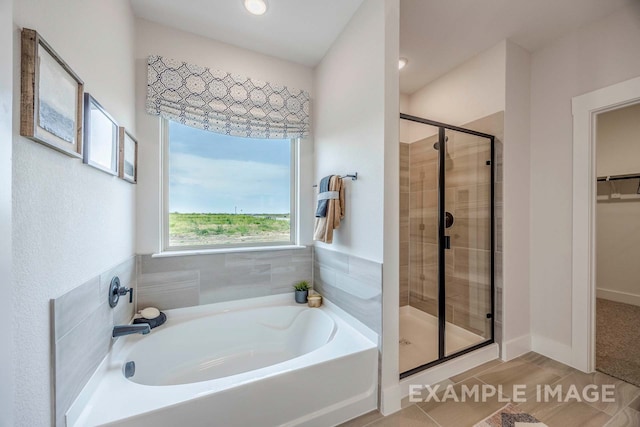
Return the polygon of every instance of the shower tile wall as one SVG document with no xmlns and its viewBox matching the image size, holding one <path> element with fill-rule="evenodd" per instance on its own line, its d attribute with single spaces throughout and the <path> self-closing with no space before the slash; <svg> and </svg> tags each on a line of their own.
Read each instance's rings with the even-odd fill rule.
<svg viewBox="0 0 640 427">
<path fill-rule="evenodd" d="M 400 143 L 400 237 L 400 275 L 399 279 L 400 291 L 399 303 L 401 307 L 409 304 L 409 246 L 410 242 L 409 235 L 409 204 L 410 194 L 409 155 L 410 145 L 405 143 Z"/>
<path fill-rule="evenodd" d="M 495 136 L 495 166 L 494 170 L 495 174 L 494 180 L 495 210 L 495 250 L 494 254 L 495 260 L 494 270 L 495 288 L 495 317 L 494 321 L 495 333 L 495 341 L 501 343 L 502 321 L 502 291 L 503 283 L 502 260 L 502 219 L 503 193 L 502 189 L 503 175 L 503 151 L 504 129 L 504 112 L 499 112 L 494 114 L 464 125 L 464 127 L 485 133 L 491 134 Z M 471 252 L 476 256 L 470 260 L 479 261 L 483 259 L 487 259 L 490 255 L 489 247 Z M 469 322 L 479 322 L 478 315 L 470 317 Z M 470 309 L 474 308 L 474 298 L 471 298 Z M 491 297 L 487 291 L 479 295 L 483 295 L 487 298 Z M 488 276 L 488 272 L 480 274 Z M 487 269 L 490 264 L 486 262 Z M 457 321 L 461 320 L 459 315 Z M 457 323 L 463 326 L 464 323 Z M 488 288 L 490 283 L 485 286 Z"/>
<path fill-rule="evenodd" d="M 446 164 L 446 190 L 447 210 L 454 215 L 455 223 L 447 232 L 451 237 L 451 250 L 446 250 L 446 284 L 447 288 L 446 307 L 447 321 L 487 337 L 489 332 L 486 310 L 490 300 L 490 169 L 485 163 L 490 157 L 490 144 L 471 135 L 448 131 L 448 150 Z M 437 213 L 438 199 L 437 171 L 438 151 L 433 148 L 439 137 L 435 135 L 411 144 L 401 144 L 400 233 L 400 305 L 408 304 L 437 317 L 438 279 Z M 501 265 L 502 148 L 503 116 L 501 112 L 464 125 L 464 127 L 496 136 L 496 182 L 495 186 L 496 210 L 496 321 L 500 321 L 500 304 L 502 276 Z M 402 176 L 406 168 L 406 157 L 407 145 L 409 153 L 409 188 L 408 215 L 404 204 L 407 193 Z M 408 274 L 408 299 L 405 296 L 404 274 Z M 408 219 L 409 225 L 408 244 L 403 225 Z"/>
<path fill-rule="evenodd" d="M 410 144 L 409 149 L 409 296 L 409 304 L 437 317 L 438 279 L 438 272 L 437 267 L 438 259 L 437 222 L 438 214 L 437 210 L 438 196 L 437 173 L 438 152 L 433 146 L 438 140 L 438 135 L 424 139 Z"/>
</svg>

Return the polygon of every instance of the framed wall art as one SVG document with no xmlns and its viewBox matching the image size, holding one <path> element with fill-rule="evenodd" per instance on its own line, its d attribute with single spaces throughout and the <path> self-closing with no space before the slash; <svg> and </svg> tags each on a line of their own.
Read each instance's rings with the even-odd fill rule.
<svg viewBox="0 0 640 427">
<path fill-rule="evenodd" d="M 24 28 L 22 32 L 21 41 L 21 103 L 20 134 L 70 156 L 82 157 L 83 143 L 82 123 L 83 119 L 83 82 L 35 30 Z"/>
<path fill-rule="evenodd" d="M 84 100 L 84 150 L 83 154 L 85 163 L 110 174 L 118 176 L 119 172 L 119 127 L 115 120 L 110 115 L 89 93 L 85 93 Z"/>
<path fill-rule="evenodd" d="M 119 177 L 124 180 L 133 183 L 137 183 L 137 141 L 126 131 L 124 127 L 120 127 L 119 130 L 120 150 L 119 157 L 120 161 L 119 170 Z"/>
</svg>

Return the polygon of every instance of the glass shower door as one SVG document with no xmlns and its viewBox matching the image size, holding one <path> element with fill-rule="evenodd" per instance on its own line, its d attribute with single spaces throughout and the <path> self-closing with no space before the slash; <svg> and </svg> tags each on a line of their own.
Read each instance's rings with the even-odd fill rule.
<svg viewBox="0 0 640 427">
<path fill-rule="evenodd" d="M 401 115 L 409 123 L 404 123 L 406 139 L 401 142 L 400 227 L 400 378 L 404 378 L 435 365 L 493 342 L 493 284 L 494 223 L 493 191 L 494 171 L 493 158 L 494 136 L 413 116 Z"/>
<path fill-rule="evenodd" d="M 438 236 L 437 232 L 438 182 L 438 152 L 435 148 L 438 142 L 438 128 L 420 123 L 410 123 L 410 131 L 406 132 L 412 137 L 401 144 L 401 174 L 400 197 L 401 206 L 400 239 L 400 282 L 401 286 L 400 333 L 400 371 L 405 372 L 436 361 L 440 358 L 438 335 Z"/>
<path fill-rule="evenodd" d="M 444 256 L 444 298 L 440 303 L 444 305 L 445 321 L 445 357 L 486 341 L 492 337 L 492 283 L 492 185 L 492 160 L 491 139 L 473 134 L 443 128 L 445 143 L 442 162 L 444 166 L 444 210 L 441 224 L 443 243 L 441 252 Z"/>
</svg>

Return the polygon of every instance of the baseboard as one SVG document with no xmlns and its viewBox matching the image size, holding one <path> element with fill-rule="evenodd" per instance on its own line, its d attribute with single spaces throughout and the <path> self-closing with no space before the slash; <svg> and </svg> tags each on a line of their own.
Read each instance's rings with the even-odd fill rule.
<svg viewBox="0 0 640 427">
<path fill-rule="evenodd" d="M 390 386 L 382 390 L 381 394 L 380 411 L 385 417 L 400 410 L 401 408 L 401 403 L 402 395 L 401 397 L 400 387 L 397 383 L 392 386 Z"/>
<path fill-rule="evenodd" d="M 572 346 L 552 340 L 548 338 L 535 335 L 531 335 L 531 349 L 535 352 L 552 359 L 570 366 L 573 366 L 572 359 Z"/>
<path fill-rule="evenodd" d="M 633 294 L 614 290 L 609 289 L 597 288 L 597 298 L 600 298 L 612 301 L 617 302 L 634 305 L 636 306 L 640 306 L 640 295 Z"/>
<path fill-rule="evenodd" d="M 503 342 L 502 353 L 502 360 L 507 361 L 514 359 L 524 354 L 528 353 L 532 349 L 531 338 L 532 337 L 528 334 Z"/>
</svg>

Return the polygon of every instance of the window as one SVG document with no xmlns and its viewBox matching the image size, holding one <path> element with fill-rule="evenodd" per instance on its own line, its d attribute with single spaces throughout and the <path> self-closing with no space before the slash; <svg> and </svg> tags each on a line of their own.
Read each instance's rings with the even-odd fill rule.
<svg viewBox="0 0 640 427">
<path fill-rule="evenodd" d="M 186 126 L 168 119 L 165 123 L 164 190 L 164 239 L 163 246 L 165 250 L 284 245 L 295 243 L 295 200 L 296 148 L 297 140 L 254 139 L 222 135 Z"/>
</svg>

